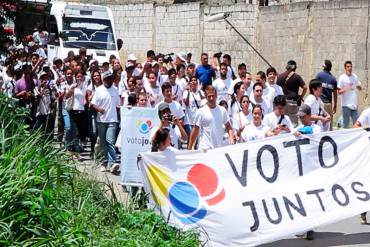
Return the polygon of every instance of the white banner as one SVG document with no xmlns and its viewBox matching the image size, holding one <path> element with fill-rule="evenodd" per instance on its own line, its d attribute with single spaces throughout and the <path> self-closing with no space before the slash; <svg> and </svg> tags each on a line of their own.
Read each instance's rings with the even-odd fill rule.
<svg viewBox="0 0 370 247">
<path fill-rule="evenodd" d="M 153 126 L 159 126 L 159 120 L 157 110 L 153 108 L 136 108 L 138 107 L 129 108 L 123 107 L 121 110 L 121 173 L 123 184 L 142 184 L 142 174 L 138 168 L 137 161 L 137 157 L 140 152 L 145 152 L 151 150 L 151 130 Z"/>
<path fill-rule="evenodd" d="M 280 239 L 295 233 L 301 233 L 319 226 L 348 218 L 370 210 L 370 146 L 369 133 L 361 129 L 353 129 L 306 136 L 297 138 L 292 135 L 283 135 L 259 141 L 228 146 L 203 152 L 197 151 L 182 152 L 168 150 L 157 153 L 142 153 L 143 158 L 141 164 L 145 179 L 145 190 L 151 193 L 151 203 L 161 215 L 176 227 L 187 230 L 192 228 L 201 231 L 209 246 L 254 246 Z"/>
</svg>

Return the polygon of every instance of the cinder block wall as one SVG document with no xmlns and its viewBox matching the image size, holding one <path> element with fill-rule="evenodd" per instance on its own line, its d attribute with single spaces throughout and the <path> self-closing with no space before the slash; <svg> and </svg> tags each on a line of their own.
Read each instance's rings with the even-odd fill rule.
<svg viewBox="0 0 370 247">
<path fill-rule="evenodd" d="M 263 55 L 266 59 L 280 71 L 284 69 L 286 62 L 291 59 L 295 59 L 298 64 L 298 71 L 307 82 L 320 70 L 324 59 L 330 59 L 333 63 L 333 74 L 338 77 L 343 71 L 343 64 L 345 60 L 352 60 L 354 64 L 354 71 L 360 78 L 365 88 L 361 98 L 362 105 L 369 103 L 367 85 L 369 74 L 368 68 L 369 58 L 369 0 L 315 0 L 311 1 L 297 0 L 291 0 L 269 1 L 272 6 L 261 7 L 256 4 L 260 1 L 252 0 L 253 4 L 249 4 L 249 0 L 232 0 L 220 1 L 208 0 L 197 2 L 192 1 L 180 4 L 173 4 L 174 0 L 160 0 L 155 3 L 147 0 L 80 0 L 84 2 L 102 4 L 106 4 L 113 10 L 118 37 L 122 38 L 124 42 L 124 49 L 129 53 L 133 53 L 141 59 L 145 59 L 146 50 L 151 49 L 163 53 L 184 51 L 193 53 L 193 59 L 198 62 L 200 53 L 204 51 L 210 54 L 221 51 L 228 53 L 232 56 L 234 66 L 242 62 L 246 63 L 250 71 L 255 73 L 259 70 L 265 70 L 267 66 L 224 21 L 209 23 L 205 21 L 210 14 L 226 12 L 232 13 L 229 20 Z"/>
</svg>

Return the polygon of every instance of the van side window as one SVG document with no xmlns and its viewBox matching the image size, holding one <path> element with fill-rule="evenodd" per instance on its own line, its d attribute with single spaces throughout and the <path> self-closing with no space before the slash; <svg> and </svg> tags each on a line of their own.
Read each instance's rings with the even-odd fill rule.
<svg viewBox="0 0 370 247">
<path fill-rule="evenodd" d="M 56 45 L 60 44 L 59 43 L 59 38 L 58 29 L 55 17 L 50 15 L 48 24 L 49 40 L 49 44 Z"/>
</svg>

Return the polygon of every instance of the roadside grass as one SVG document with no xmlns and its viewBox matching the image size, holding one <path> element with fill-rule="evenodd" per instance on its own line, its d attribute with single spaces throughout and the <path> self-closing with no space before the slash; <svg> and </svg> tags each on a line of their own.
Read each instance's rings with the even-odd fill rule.
<svg viewBox="0 0 370 247">
<path fill-rule="evenodd" d="M 26 111 L 16 107 L 15 101 L 0 94 L 0 153 L 1 157 L 0 174 L 0 246 L 155 246 L 197 246 L 201 245 L 196 232 L 183 232 L 168 225 L 164 219 L 156 215 L 153 211 L 146 209 L 136 210 L 133 205 L 127 207 L 119 203 L 114 195 L 110 197 L 106 196 L 105 186 L 99 182 L 91 180 L 88 176 L 80 172 L 71 164 L 71 160 L 62 149 L 58 149 L 39 132 L 29 133 L 25 127 L 24 122 Z"/>
</svg>

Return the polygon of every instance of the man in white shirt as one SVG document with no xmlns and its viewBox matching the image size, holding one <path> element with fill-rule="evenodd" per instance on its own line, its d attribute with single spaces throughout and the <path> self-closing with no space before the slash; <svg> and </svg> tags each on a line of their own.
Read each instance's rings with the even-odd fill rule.
<svg viewBox="0 0 370 247">
<path fill-rule="evenodd" d="M 180 122 L 182 125 L 183 123 L 183 119 L 185 115 L 183 109 L 180 104 L 177 101 L 173 100 L 172 87 L 170 83 L 169 82 L 165 82 L 162 86 L 161 88 L 162 90 L 162 94 L 164 98 L 163 102 L 165 102 L 169 105 L 171 112 L 171 114 L 175 116 Z M 160 103 L 156 106 L 158 107 Z"/>
<path fill-rule="evenodd" d="M 343 122 L 344 128 L 349 128 L 349 119 L 351 116 L 354 125 L 358 117 L 358 103 L 357 94 L 356 90 L 362 90 L 361 83 L 356 75 L 352 71 L 352 61 L 346 61 L 344 65 L 345 69 L 345 73 L 340 76 L 338 82 L 338 92 L 341 96 L 342 113 L 343 117 Z"/>
<path fill-rule="evenodd" d="M 224 100 L 227 102 L 230 98 L 228 94 L 229 90 L 229 89 L 231 86 L 232 82 L 231 78 L 227 78 L 227 66 L 225 63 L 221 63 L 219 73 L 220 73 L 220 77 L 213 81 L 212 86 L 216 89 L 218 97 L 216 102 L 221 102 L 219 101 Z"/>
<path fill-rule="evenodd" d="M 228 115 L 226 109 L 216 104 L 217 98 L 217 92 L 215 88 L 211 86 L 207 86 L 205 90 L 206 97 L 207 101 L 206 105 L 200 108 L 196 114 L 194 122 L 194 126 L 191 133 L 190 138 L 188 145 L 188 149 L 193 149 L 199 134 L 199 148 L 204 150 L 207 149 L 211 149 L 222 146 L 223 142 L 224 131 L 224 127 L 226 128 L 229 138 L 229 143 L 234 145 L 235 140 L 232 128 L 230 124 Z"/>
<path fill-rule="evenodd" d="M 309 86 L 310 93 L 306 98 L 303 103 L 311 107 L 311 121 L 316 124 L 320 126 L 322 129 L 322 131 L 329 131 L 330 129 L 330 124 L 331 116 L 325 111 L 323 102 L 322 101 L 320 97 L 321 97 L 322 91 L 322 82 L 316 79 L 314 79 L 310 81 Z"/>
<path fill-rule="evenodd" d="M 96 117 L 98 135 L 102 144 L 105 156 L 107 160 L 107 167 L 102 167 L 101 171 L 107 171 L 108 168 L 112 173 L 116 173 L 119 169 L 119 164 L 115 163 L 116 155 L 115 146 L 116 132 L 118 121 L 118 116 L 117 109 L 119 106 L 120 100 L 117 89 L 112 86 L 114 78 L 113 73 L 107 71 L 102 75 L 103 81 L 103 86 L 97 87 L 94 95 L 91 102 L 92 107 L 97 111 L 97 119 Z"/>
<path fill-rule="evenodd" d="M 293 126 L 289 116 L 285 115 L 285 109 L 287 104 L 285 96 L 281 95 L 279 95 L 274 98 L 274 100 L 273 104 L 274 108 L 273 112 L 270 113 L 264 116 L 263 121 L 263 125 L 267 126 L 273 131 L 274 135 L 278 135 L 284 133 L 289 133 L 293 130 Z"/>
<path fill-rule="evenodd" d="M 263 114 L 265 115 L 271 112 L 272 112 L 272 106 L 270 102 L 266 100 L 263 96 L 263 86 L 261 83 L 257 82 L 253 85 L 253 92 L 251 95 L 250 100 L 253 106 L 257 104 L 261 105 L 261 106 L 263 110 Z"/>
<path fill-rule="evenodd" d="M 282 87 L 276 84 L 277 71 L 276 70 L 274 67 L 271 67 L 266 70 L 267 80 L 267 84 L 271 87 L 275 89 L 276 93 L 276 95 L 284 95 L 282 88 Z"/>
</svg>

